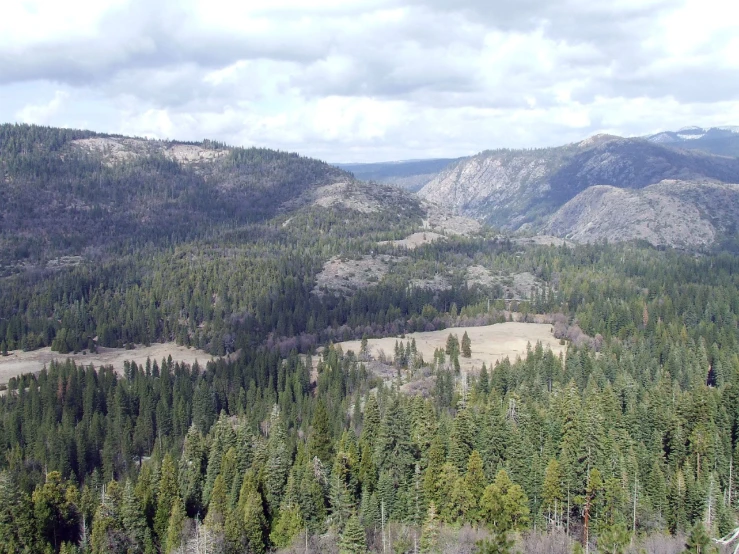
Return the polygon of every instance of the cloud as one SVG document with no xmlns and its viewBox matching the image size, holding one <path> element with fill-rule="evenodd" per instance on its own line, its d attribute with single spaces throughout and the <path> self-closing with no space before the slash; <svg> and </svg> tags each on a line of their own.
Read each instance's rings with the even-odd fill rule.
<svg viewBox="0 0 739 554">
<path fill-rule="evenodd" d="M 214 138 L 240 144 L 261 144 L 336 160 L 365 160 L 470 154 L 486 148 L 555 145 L 601 131 L 630 135 L 693 124 L 733 123 L 739 101 L 739 55 L 736 19 L 722 0 L 616 0 L 612 2 L 523 0 L 517 2 L 482 0 L 339 0 L 248 2 L 229 0 L 73 0 L 62 4 L 48 0 L 13 2 L 0 26 L 0 118 L 92 127 L 96 130 L 186 139 Z M 33 98 L 18 108 L 22 92 L 33 89 Z"/>
<path fill-rule="evenodd" d="M 67 92 L 58 90 L 54 94 L 53 98 L 46 103 L 40 104 L 27 104 L 15 113 L 17 120 L 24 123 L 37 124 L 46 124 L 50 122 L 54 115 L 58 113 L 69 96 Z"/>
</svg>

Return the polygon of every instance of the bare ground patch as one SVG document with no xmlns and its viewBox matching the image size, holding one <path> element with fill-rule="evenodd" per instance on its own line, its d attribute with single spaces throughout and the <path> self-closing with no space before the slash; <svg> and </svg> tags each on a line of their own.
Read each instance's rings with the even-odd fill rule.
<svg viewBox="0 0 739 554">
<path fill-rule="evenodd" d="M 490 287 L 499 285 L 503 288 L 506 299 L 517 300 L 530 299 L 532 295 L 532 289 L 541 288 L 543 284 L 534 275 L 529 272 L 525 272 L 508 275 L 501 273 L 495 273 L 480 265 L 477 265 L 468 267 L 466 276 L 468 286 L 479 285 L 485 287 Z"/>
<path fill-rule="evenodd" d="M 134 349 L 120 349 L 99 347 L 97 353 L 60 354 L 48 348 L 27 352 L 19 351 L 9 352 L 8 356 L 0 356 L 0 383 L 7 383 L 10 378 L 27 373 L 37 373 L 54 360 L 63 361 L 70 359 L 79 365 L 87 365 L 92 364 L 96 367 L 111 365 L 116 371 L 121 372 L 125 361 L 134 361 L 138 365 L 145 364 L 147 359 L 158 362 L 171 356 L 174 362 L 192 364 L 196 361 L 203 366 L 214 357 L 204 351 L 177 345 L 173 343 L 157 343 L 149 346 L 138 346 Z"/>
<path fill-rule="evenodd" d="M 428 202 L 423 202 L 427 212 L 427 218 L 423 222 L 424 228 L 442 233 L 456 235 L 469 235 L 477 232 L 483 227 L 477 220 L 463 216 L 457 215 L 435 204 Z"/>
<path fill-rule="evenodd" d="M 314 294 L 322 294 L 324 289 L 336 293 L 350 293 L 360 288 L 376 284 L 388 273 L 391 263 L 400 259 L 387 255 L 378 255 L 374 256 L 367 256 L 354 260 L 345 260 L 338 256 L 333 257 L 324 264 L 324 268 L 316 277 L 316 286 L 313 290 Z"/>
<path fill-rule="evenodd" d="M 127 138 L 109 137 L 93 137 L 91 138 L 74 140 L 71 144 L 80 149 L 103 154 L 105 162 L 110 165 L 139 157 L 156 153 L 183 164 L 190 164 L 202 162 L 211 162 L 227 154 L 229 150 L 223 149 L 213 149 L 191 144 L 176 144 L 170 145 L 162 141 Z"/>
</svg>

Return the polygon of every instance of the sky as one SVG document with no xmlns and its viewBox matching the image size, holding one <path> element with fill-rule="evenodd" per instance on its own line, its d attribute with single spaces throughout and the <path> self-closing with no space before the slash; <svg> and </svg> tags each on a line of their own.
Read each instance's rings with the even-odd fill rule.
<svg viewBox="0 0 739 554">
<path fill-rule="evenodd" d="M 739 3 L 723 0 L 313 0 L 0 0 L 0 122 L 24 122 L 149 137 L 185 140 L 215 139 L 235 145 L 272 147 L 336 162 L 362 162 L 470 155 L 485 149 L 553 146 L 576 141 L 603 132 L 633 137 L 686 126 L 739 125 Z"/>
</svg>

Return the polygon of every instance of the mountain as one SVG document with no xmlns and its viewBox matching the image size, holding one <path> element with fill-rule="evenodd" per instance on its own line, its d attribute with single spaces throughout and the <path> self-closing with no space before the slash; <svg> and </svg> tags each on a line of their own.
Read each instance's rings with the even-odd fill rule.
<svg viewBox="0 0 739 554">
<path fill-rule="evenodd" d="M 431 180 L 441 171 L 451 163 L 459 161 L 460 158 L 440 158 L 434 159 L 397 161 L 372 163 L 355 163 L 335 164 L 340 168 L 353 174 L 357 179 L 395 185 L 415 193 Z"/>
<path fill-rule="evenodd" d="M 739 156 L 739 126 L 729 126 L 706 128 L 696 127 L 685 127 L 674 132 L 670 131 L 662 132 L 646 137 L 650 141 L 660 144 L 668 145 L 677 148 L 692 150 L 698 150 L 718 155 L 735 157 Z"/>
<path fill-rule="evenodd" d="M 644 240 L 656 246 L 673 246 L 683 248 L 693 248 L 709 246 L 722 237 L 735 232 L 739 216 L 739 185 L 709 182 L 682 181 L 666 180 L 642 189 L 626 189 L 605 185 L 593 186 L 580 193 L 557 211 L 543 228 L 545 232 L 579 242 Z"/>
<path fill-rule="evenodd" d="M 537 231 L 549 229 L 548 220 L 562 206 L 590 187 L 604 185 L 621 189 L 641 189 L 666 180 L 695 181 L 714 181 L 726 183 L 739 183 L 739 159 L 717 156 L 698 151 L 680 150 L 645 139 L 597 135 L 579 143 L 553 148 L 533 150 L 505 150 L 487 151 L 449 166 L 418 192 L 421 197 L 439 203 L 466 215 L 483 219 L 492 224 L 509 229 L 527 228 Z"/>
<path fill-rule="evenodd" d="M 270 337 L 303 337 L 302 347 L 346 335 L 337 329 L 349 323 L 360 338 L 366 326 L 402 323 L 427 304 L 437 310 L 470 302 L 477 292 L 464 288 L 465 268 L 458 263 L 431 262 L 426 256 L 428 248 L 454 250 L 458 234 L 474 235 L 480 224 L 444 212 L 395 186 L 360 181 L 341 169 L 296 154 L 258 148 L 235 148 L 211 141 L 194 143 L 152 140 L 25 125 L 0 125 L 0 350 L 49 348 L 62 354 L 107 347 L 175 341 L 220 355 L 264 343 Z M 287 353 L 294 342 L 284 342 Z"/>
<path fill-rule="evenodd" d="M 84 131 L 21 125 L 1 125 L 0 130 L 0 266 L 23 260 L 34 260 L 119 246 L 126 243 L 175 244 L 240 226 L 265 222 L 286 211 L 307 205 L 297 200 L 311 194 L 311 204 L 319 203 L 321 191 L 336 195 L 335 186 L 342 187 L 343 205 L 350 207 L 354 193 L 359 194 L 372 206 L 397 212 L 398 206 L 419 211 L 418 201 L 389 186 L 371 187 L 358 181 L 349 173 L 324 162 L 289 153 L 259 148 L 234 148 L 213 141 L 193 142 L 160 141 L 101 134 Z"/>
</svg>

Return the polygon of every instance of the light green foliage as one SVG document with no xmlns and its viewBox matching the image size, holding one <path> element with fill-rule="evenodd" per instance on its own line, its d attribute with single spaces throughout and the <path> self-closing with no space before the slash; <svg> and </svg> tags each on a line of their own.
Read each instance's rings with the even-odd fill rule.
<svg viewBox="0 0 739 554">
<path fill-rule="evenodd" d="M 528 524 L 529 518 L 528 500 L 522 488 L 518 485 L 513 483 L 505 470 L 500 470 L 496 475 L 494 482 L 486 487 L 480 502 L 480 507 L 483 521 L 491 528 L 497 532 L 502 532 L 510 530 L 520 530 Z"/>
<path fill-rule="evenodd" d="M 180 552 L 184 539 L 183 535 L 185 515 L 181 499 L 177 498 L 172 504 L 166 535 L 166 539 L 163 543 L 163 551 L 168 554 Z"/>
</svg>

